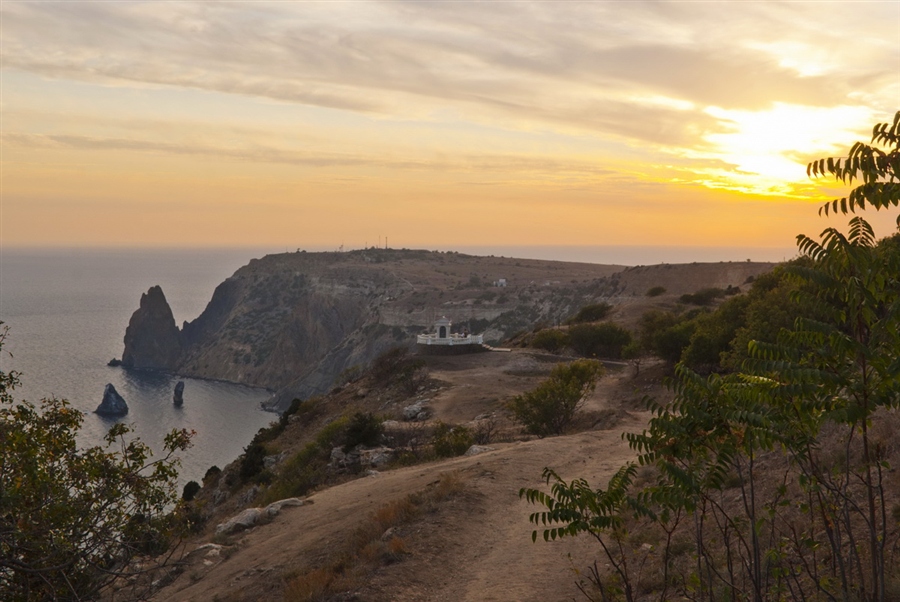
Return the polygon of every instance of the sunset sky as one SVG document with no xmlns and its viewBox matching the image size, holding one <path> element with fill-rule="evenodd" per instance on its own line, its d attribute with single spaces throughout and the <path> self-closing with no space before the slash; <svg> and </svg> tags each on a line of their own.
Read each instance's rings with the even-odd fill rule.
<svg viewBox="0 0 900 602">
<path fill-rule="evenodd" d="M 388 239 L 392 247 L 445 248 L 478 245 L 684 245 L 790 247 L 796 234 L 845 223 L 817 217 L 818 203 L 844 190 L 806 177 L 806 162 L 828 155 L 840 156 L 900 108 L 900 2 L 78 2 L 4 2 L 0 6 L 0 176 L 0 244 L 7 246 L 261 246 L 357 248 Z M 897 212 L 868 215 L 885 235 Z"/>
</svg>

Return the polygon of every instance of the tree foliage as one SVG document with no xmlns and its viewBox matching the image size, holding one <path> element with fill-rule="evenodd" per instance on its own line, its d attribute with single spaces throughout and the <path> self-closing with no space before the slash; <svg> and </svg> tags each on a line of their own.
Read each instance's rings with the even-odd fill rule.
<svg viewBox="0 0 900 602">
<path fill-rule="evenodd" d="M 855 180 L 860 183 L 845 197 L 835 199 L 823 205 L 819 210 L 820 214 L 838 213 L 847 214 L 870 207 L 877 210 L 900 206 L 900 110 L 895 115 L 892 123 L 880 123 L 874 126 L 870 145 L 859 141 L 854 144 L 845 158 L 828 157 L 808 163 L 807 174 L 814 177 L 830 175 L 842 183 L 852 185 Z M 900 215 L 896 221 L 900 228 Z M 888 147 L 883 149 L 878 146 Z"/>
<path fill-rule="evenodd" d="M 527 432 L 541 437 L 562 434 L 572 422 L 586 397 L 595 389 L 597 379 L 603 374 L 603 366 L 597 360 L 577 360 L 568 364 L 559 364 L 552 370 L 549 378 L 533 390 L 514 398 L 507 406 L 511 414 L 525 426 Z"/>
<path fill-rule="evenodd" d="M 530 346 L 537 349 L 541 349 L 553 353 L 559 352 L 567 346 L 569 342 L 569 337 L 567 332 L 561 330 L 551 329 L 542 329 L 533 335 L 530 341 Z"/>
<path fill-rule="evenodd" d="M 93 598 L 110 581 L 133 570 L 129 563 L 136 555 L 159 554 L 168 547 L 176 518 L 170 511 L 179 498 L 175 489 L 178 461 L 173 454 L 190 446 L 191 432 L 174 430 L 166 437 L 162 456 L 153 460 L 150 448 L 130 434 L 131 428 L 120 423 L 111 428 L 105 438 L 105 445 L 80 449 L 75 441 L 84 417 L 67 402 L 56 398 L 42 400 L 39 410 L 29 402 L 15 402 L 12 393 L 18 382 L 18 374 L 0 372 L 0 553 L 0 600 L 73 600 Z"/>
<path fill-rule="evenodd" d="M 580 355 L 586 357 L 596 357 L 617 359 L 622 357 L 622 350 L 632 341 L 631 333 L 626 329 L 616 324 L 609 322 L 595 324 L 581 324 L 571 327 L 568 332 L 569 346 Z"/>
<path fill-rule="evenodd" d="M 641 348 L 673 365 L 679 361 L 685 348 L 689 345 L 692 336 L 696 328 L 696 324 L 693 319 L 697 314 L 691 313 L 680 315 L 670 312 L 658 310 L 652 310 L 645 313 L 641 318 L 639 325 L 639 340 Z"/>
<path fill-rule="evenodd" d="M 736 329 L 747 343 L 748 357 L 737 374 L 701 376 L 683 363 L 676 367 L 673 402 L 652 407 L 654 415 L 645 431 L 625 437 L 638 458 L 622 467 L 605 489 L 593 489 L 582 478 L 567 482 L 550 470 L 544 471 L 550 493 L 524 488 L 519 494 L 542 508 L 530 518 L 547 539 L 587 533 L 600 541 L 609 569 L 591 569 L 592 592 L 604 600 L 637 600 L 641 592 L 651 599 L 730 600 L 863 600 L 875 602 L 897 599 L 896 574 L 891 578 L 892 557 L 900 548 L 900 513 L 889 489 L 891 438 L 873 427 L 900 403 L 900 237 L 877 242 L 871 227 L 862 217 L 851 218 L 847 234 L 828 227 L 818 239 L 799 235 L 798 246 L 803 258 L 760 287 L 758 311 Z M 898 113 L 893 123 L 876 126 L 872 142 L 893 144 L 888 154 L 857 143 L 844 161 L 824 160 L 810 164 L 810 174 L 831 173 L 848 183 L 859 177 L 863 182 L 848 198 L 830 203 L 824 212 L 895 206 L 898 166 Z M 778 303 L 789 306 L 792 325 L 761 341 L 750 335 Z M 630 544 L 629 529 L 652 529 L 661 545 L 653 557 Z M 657 562 L 662 579 L 648 585 L 645 579 L 647 563 Z M 639 465 L 650 471 L 647 484 L 636 485 Z M 705 336 L 702 319 L 695 334 Z M 691 554 L 680 553 L 687 541 Z"/>
</svg>

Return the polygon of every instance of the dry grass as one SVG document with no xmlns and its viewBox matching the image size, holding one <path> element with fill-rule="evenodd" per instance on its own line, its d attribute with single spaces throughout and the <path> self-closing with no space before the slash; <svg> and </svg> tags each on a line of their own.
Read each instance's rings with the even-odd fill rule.
<svg viewBox="0 0 900 602">
<path fill-rule="evenodd" d="M 424 490 L 387 503 L 377 509 L 350 535 L 346 548 L 319 567 L 304 571 L 290 571 L 285 576 L 284 602 L 318 602 L 326 600 L 338 593 L 357 589 L 365 583 L 368 576 L 380 566 L 400 561 L 409 554 L 407 541 L 395 534 L 396 530 L 415 521 L 425 514 L 437 511 L 442 502 L 465 491 L 466 485 L 458 472 L 446 473 Z"/>
</svg>

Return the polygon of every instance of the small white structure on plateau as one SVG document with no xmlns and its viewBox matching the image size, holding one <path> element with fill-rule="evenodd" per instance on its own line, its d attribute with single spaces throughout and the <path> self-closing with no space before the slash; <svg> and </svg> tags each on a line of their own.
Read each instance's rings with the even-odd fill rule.
<svg viewBox="0 0 900 602">
<path fill-rule="evenodd" d="M 451 333 L 452 322 L 447 317 L 442 317 L 434 323 L 434 332 L 417 335 L 417 344 L 424 345 L 456 346 L 469 345 L 483 345 L 483 335 L 474 335 L 467 333 Z"/>
<path fill-rule="evenodd" d="M 506 287 L 507 285 L 507 281 L 504 277 L 494 281 L 493 284 L 494 287 Z"/>
</svg>

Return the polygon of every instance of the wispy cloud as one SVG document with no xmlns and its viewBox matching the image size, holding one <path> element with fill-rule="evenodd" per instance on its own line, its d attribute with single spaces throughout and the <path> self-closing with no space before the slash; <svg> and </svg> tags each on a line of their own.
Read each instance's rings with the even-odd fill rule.
<svg viewBox="0 0 900 602">
<path fill-rule="evenodd" d="M 861 81 L 878 82 L 897 68 L 882 57 L 865 56 L 846 72 L 844 61 L 832 56 L 820 75 L 806 76 L 774 56 L 766 43 L 790 32 L 800 46 L 811 36 L 838 41 L 840 32 L 803 30 L 802 22 L 820 8 L 814 3 L 806 10 L 742 4 L 740 10 L 716 4 L 605 3 L 568 5 L 559 3 L 464 4 L 448 2 L 408 3 L 4 3 L 3 65 L 46 75 L 130 85 L 164 85 L 255 96 L 338 109 L 398 115 L 425 114 L 452 103 L 479 118 L 479 114 L 582 128 L 595 133 L 647 139 L 648 135 L 663 134 L 662 143 L 681 144 L 716 125 L 701 112 L 707 105 L 731 109 L 761 109 L 775 100 L 801 105 L 826 106 L 843 103 Z M 652 93 L 695 104 L 694 111 L 652 111 L 627 99 Z M 872 18 L 870 27 L 885 27 Z"/>
<path fill-rule="evenodd" d="M 745 197 L 816 199 L 825 189 L 805 181 L 804 162 L 866 133 L 873 120 L 890 117 L 900 96 L 900 16 L 893 2 L 486 2 L 424 1 L 342 2 L 32 2 L 0 2 L 0 75 L 3 79 L 3 165 L 8 189 L 26 199 L 29 186 L 68 185 L 41 172 L 42 161 L 73 165 L 90 160 L 100 175 L 80 174 L 74 167 L 64 174 L 86 199 L 94 185 L 106 197 L 138 195 L 122 173 L 114 184 L 95 163 L 106 160 L 149 180 L 188 181 L 197 197 L 220 197 L 225 186 L 215 178 L 241 180 L 254 195 L 257 184 L 286 198 L 312 181 L 341 183 L 338 194 L 320 186 L 315 193 L 356 202 L 376 189 L 385 203 L 418 195 L 458 198 L 485 208 L 564 200 L 574 207 L 595 206 L 600 214 L 628 195 L 663 213 L 675 189 L 685 195 L 736 193 Z M 332 217 L 332 197 L 321 200 L 320 225 Z M 358 217 L 363 224 L 380 218 L 374 210 Z M 594 229 L 612 228 L 599 218 Z M 207 176 L 184 176 L 201 168 Z"/>
</svg>

